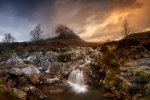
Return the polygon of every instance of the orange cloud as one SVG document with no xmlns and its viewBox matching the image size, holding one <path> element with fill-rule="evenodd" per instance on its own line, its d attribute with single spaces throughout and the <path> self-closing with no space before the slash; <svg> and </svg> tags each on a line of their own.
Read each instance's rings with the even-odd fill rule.
<svg viewBox="0 0 150 100">
<path fill-rule="evenodd" d="M 123 37 L 123 34 L 121 34 L 122 26 L 122 22 L 126 19 L 128 20 L 130 25 L 134 28 L 134 31 L 142 31 L 142 30 L 150 27 L 149 22 L 150 24 L 150 15 L 148 12 L 150 1 L 148 0 L 65 0 L 65 2 L 63 2 L 59 1 L 57 4 L 58 8 L 56 12 L 56 19 L 57 19 L 56 23 L 61 24 L 65 24 L 75 31 L 75 33 L 79 34 L 84 40 L 89 41 L 99 41 L 116 40 Z"/>
</svg>

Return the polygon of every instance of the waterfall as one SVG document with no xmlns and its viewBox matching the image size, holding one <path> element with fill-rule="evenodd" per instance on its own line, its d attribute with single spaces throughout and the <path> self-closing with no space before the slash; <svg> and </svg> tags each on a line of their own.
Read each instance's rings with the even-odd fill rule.
<svg viewBox="0 0 150 100">
<path fill-rule="evenodd" d="M 78 69 L 76 69 L 72 71 L 68 79 L 68 82 L 75 92 L 79 93 L 82 92 L 86 92 L 87 91 L 86 86 L 85 84 L 84 86 L 84 81 L 83 72 Z"/>
</svg>

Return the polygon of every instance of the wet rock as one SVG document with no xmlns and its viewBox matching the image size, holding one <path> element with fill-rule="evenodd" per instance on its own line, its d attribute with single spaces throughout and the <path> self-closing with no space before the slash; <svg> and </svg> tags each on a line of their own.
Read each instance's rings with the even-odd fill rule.
<svg viewBox="0 0 150 100">
<path fill-rule="evenodd" d="M 60 78 L 56 77 L 54 78 L 47 79 L 45 83 L 48 84 L 54 84 L 60 82 Z"/>
<path fill-rule="evenodd" d="M 31 85 L 26 85 L 28 86 L 24 86 L 20 88 L 22 90 L 26 92 L 27 93 L 31 93 L 29 92 L 34 93 L 38 90 L 37 89 L 36 87 Z"/>
<path fill-rule="evenodd" d="M 33 55 L 28 57 L 27 58 L 26 60 L 30 62 L 34 62 L 35 59 L 36 61 L 36 57 L 37 56 Z"/>
<path fill-rule="evenodd" d="M 13 68 L 10 70 L 10 74 L 16 75 L 19 76 L 23 75 L 23 71 L 18 68 Z"/>
<path fill-rule="evenodd" d="M 14 88 L 13 88 L 12 92 L 13 90 L 13 92 L 19 99 L 26 100 L 27 96 L 27 95 L 24 91 Z"/>
<path fill-rule="evenodd" d="M 41 63 L 40 71 L 41 70 L 42 71 L 46 71 L 48 68 L 50 64 L 51 63 L 47 60 L 49 59 L 46 60 Z"/>
<path fill-rule="evenodd" d="M 112 93 L 105 93 L 104 92 L 103 97 L 109 98 L 116 97 L 116 95 Z"/>
<path fill-rule="evenodd" d="M 23 73 L 28 76 L 31 76 L 36 74 L 40 74 L 40 71 L 34 66 L 28 66 L 30 67 L 26 67 L 22 69 Z"/>
</svg>

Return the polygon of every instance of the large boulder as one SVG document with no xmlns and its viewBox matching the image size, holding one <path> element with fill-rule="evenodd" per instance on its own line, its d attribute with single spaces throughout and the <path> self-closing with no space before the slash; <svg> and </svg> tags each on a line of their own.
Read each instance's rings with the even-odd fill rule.
<svg viewBox="0 0 150 100">
<path fill-rule="evenodd" d="M 14 88 L 12 89 L 14 90 L 12 90 L 15 96 L 16 95 L 19 99 L 23 100 L 26 100 L 27 96 L 27 95 L 24 91 Z"/>
<path fill-rule="evenodd" d="M 9 73 L 17 76 L 20 76 L 24 74 L 23 71 L 18 68 L 12 68 Z"/>
<path fill-rule="evenodd" d="M 27 67 L 23 68 L 22 67 L 22 71 L 25 75 L 30 76 L 37 74 L 40 74 L 40 70 L 39 72 L 38 68 L 36 68 L 36 67 L 32 65 L 32 66 Z"/>
<path fill-rule="evenodd" d="M 17 55 L 15 52 L 13 55 L 12 53 L 12 57 L 6 61 L 5 61 L 0 64 L 5 65 L 13 65 L 24 64 L 23 59 L 22 59 L 18 56 Z"/>
</svg>

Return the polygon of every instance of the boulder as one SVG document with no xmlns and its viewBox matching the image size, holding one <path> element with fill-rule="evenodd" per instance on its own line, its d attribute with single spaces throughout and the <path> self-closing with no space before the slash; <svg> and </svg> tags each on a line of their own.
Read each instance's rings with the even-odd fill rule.
<svg viewBox="0 0 150 100">
<path fill-rule="evenodd" d="M 17 75 L 15 76 L 19 76 L 23 75 L 23 71 L 18 68 L 13 68 L 10 70 L 10 74 Z"/>
<path fill-rule="evenodd" d="M 60 82 L 60 78 L 56 77 L 55 78 L 51 78 L 47 79 L 45 83 L 48 84 L 54 84 Z"/>
<path fill-rule="evenodd" d="M 8 59 L 5 63 L 7 65 L 13 65 L 24 64 L 23 60 L 15 54 L 14 55 L 13 53 L 12 58 Z"/>
<path fill-rule="evenodd" d="M 26 85 L 28 86 L 24 86 L 20 88 L 22 90 L 26 92 L 27 93 L 32 93 L 33 94 L 34 92 L 35 94 L 38 89 L 34 86 L 30 85 Z"/>
<path fill-rule="evenodd" d="M 16 95 L 19 99 L 24 100 L 26 100 L 27 96 L 27 92 L 26 94 L 24 91 L 14 88 L 12 90 L 15 96 Z"/>
<path fill-rule="evenodd" d="M 34 66 L 30 66 L 28 67 L 22 68 L 23 73 L 28 76 L 31 76 L 36 74 L 40 74 L 40 71 Z"/>
</svg>

